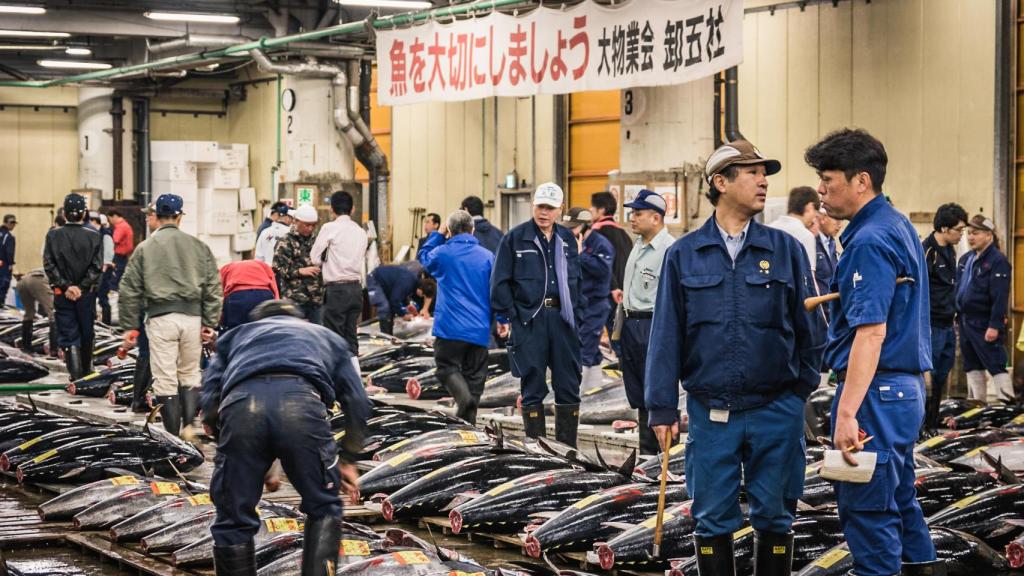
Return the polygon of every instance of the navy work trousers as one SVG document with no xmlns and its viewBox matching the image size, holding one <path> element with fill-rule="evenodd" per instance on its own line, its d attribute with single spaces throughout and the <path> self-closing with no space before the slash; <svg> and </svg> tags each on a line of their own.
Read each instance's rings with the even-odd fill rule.
<svg viewBox="0 0 1024 576">
<path fill-rule="evenodd" d="M 527 406 L 541 405 L 548 392 L 546 373 L 550 367 L 552 387 L 557 405 L 574 405 L 580 403 L 581 369 L 580 340 L 574 326 L 570 326 L 561 318 L 559 309 L 543 307 L 529 322 L 512 321 L 508 348 L 513 375 L 521 379 L 522 405 Z"/>
<path fill-rule="evenodd" d="M 96 299 L 96 293 L 83 291 L 79 299 L 74 301 L 68 300 L 63 294 L 55 295 L 54 300 L 55 317 L 58 331 L 58 346 L 62 348 L 73 347 L 81 347 L 84 342 L 94 342 L 94 330 Z"/>
<path fill-rule="evenodd" d="M 1006 367 L 1008 359 L 1007 353 L 1004 343 L 1006 331 L 1002 329 L 994 342 L 986 342 L 984 335 L 988 328 L 988 321 L 960 318 L 960 340 L 964 372 L 985 370 L 994 375 L 1007 372 Z"/>
<path fill-rule="evenodd" d="M 581 344 L 581 358 L 583 366 L 601 366 L 602 356 L 600 349 L 600 339 L 609 313 L 607 299 L 594 298 L 590 300 L 590 305 L 582 310 L 580 316 L 579 336 Z"/>
<path fill-rule="evenodd" d="M 265 301 L 274 299 L 273 291 L 266 289 L 252 289 L 233 292 L 224 299 L 221 326 L 221 332 L 226 331 L 243 324 L 249 322 L 249 315 L 254 308 Z"/>
</svg>

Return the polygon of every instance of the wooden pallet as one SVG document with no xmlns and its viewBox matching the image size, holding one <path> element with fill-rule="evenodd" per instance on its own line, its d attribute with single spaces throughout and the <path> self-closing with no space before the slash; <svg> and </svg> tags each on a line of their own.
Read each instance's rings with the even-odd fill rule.
<svg viewBox="0 0 1024 576">
<path fill-rule="evenodd" d="M 66 536 L 65 542 L 86 551 L 97 554 L 117 563 L 121 566 L 137 570 L 141 573 L 154 576 L 193 576 L 201 573 L 178 569 L 155 557 L 145 555 L 132 549 L 112 542 L 99 533 L 74 533 Z M 212 572 L 205 572 L 205 574 L 212 574 Z"/>
<path fill-rule="evenodd" d="M 517 534 L 501 534 L 478 531 L 463 531 L 456 535 L 452 532 L 450 522 L 447 517 L 422 517 L 417 521 L 420 528 L 435 527 L 440 527 L 444 535 L 462 536 L 475 543 L 489 542 L 496 548 L 511 548 L 522 549 L 524 542 Z"/>
</svg>

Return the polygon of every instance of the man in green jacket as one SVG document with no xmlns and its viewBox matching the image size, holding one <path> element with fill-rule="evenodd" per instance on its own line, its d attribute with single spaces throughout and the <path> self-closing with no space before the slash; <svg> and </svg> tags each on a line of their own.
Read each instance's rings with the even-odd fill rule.
<svg viewBox="0 0 1024 576">
<path fill-rule="evenodd" d="M 154 207 L 158 228 L 149 238 L 137 247 L 127 265 L 121 281 L 119 296 L 119 323 L 126 332 L 124 344 L 127 349 L 135 346 L 143 314 L 150 348 L 150 358 L 156 402 L 162 404 L 161 415 L 165 427 L 171 434 L 179 434 L 183 419 L 186 429 L 181 436 L 186 437 L 191 433 L 190 426 L 197 413 L 199 389 L 201 383 L 200 362 L 203 341 L 212 341 L 221 314 L 222 291 L 217 264 L 209 247 L 198 239 L 181 231 L 178 227 L 181 220 L 183 201 L 179 195 L 163 194 L 156 201 Z"/>
</svg>

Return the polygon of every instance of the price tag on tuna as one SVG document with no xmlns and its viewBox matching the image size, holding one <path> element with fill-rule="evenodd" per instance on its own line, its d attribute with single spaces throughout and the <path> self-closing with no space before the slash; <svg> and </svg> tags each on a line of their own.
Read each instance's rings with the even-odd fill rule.
<svg viewBox="0 0 1024 576">
<path fill-rule="evenodd" d="M 97 371 L 92 373 L 81 378 L 82 381 L 89 381 L 94 379 L 100 376 L 101 372 Z"/>
<path fill-rule="evenodd" d="M 370 549 L 368 543 L 364 541 L 352 540 L 342 540 L 340 550 L 341 554 L 345 556 L 368 556 L 370 553 Z"/>
<path fill-rule="evenodd" d="M 683 444 L 676 444 L 678 445 L 672 446 L 669 450 L 669 454 L 671 455 L 675 455 L 679 453 L 685 449 L 685 445 Z"/>
<path fill-rule="evenodd" d="M 738 539 L 752 532 L 755 529 L 751 526 L 747 526 L 735 532 L 734 532 L 733 536 L 734 540 Z"/>
<path fill-rule="evenodd" d="M 1024 424 L 1024 414 L 1022 414 L 1015 417 L 1012 421 L 1011 419 L 1010 424 L 1019 425 Z"/>
<path fill-rule="evenodd" d="M 413 452 L 407 452 L 389 459 L 384 463 L 392 467 L 396 467 L 409 459 L 413 458 Z"/>
<path fill-rule="evenodd" d="M 411 443 L 414 438 L 408 438 L 401 441 L 389 447 L 389 450 L 396 450 Z"/>
<path fill-rule="evenodd" d="M 153 493 L 159 495 L 166 495 L 179 494 L 181 491 L 180 487 L 175 483 L 171 482 L 152 482 L 150 485 Z"/>
<path fill-rule="evenodd" d="M 596 501 L 601 498 L 601 494 L 593 494 L 581 500 L 572 506 L 577 509 L 583 509 Z"/>
<path fill-rule="evenodd" d="M 431 561 L 423 552 L 417 551 L 404 551 L 393 553 L 392 556 L 400 565 L 425 564 L 429 564 Z"/>
<path fill-rule="evenodd" d="M 826 553 L 812 564 L 823 569 L 828 569 L 844 558 L 849 555 L 849 551 L 844 549 L 835 549 Z"/>
<path fill-rule="evenodd" d="M 657 522 L 657 516 L 648 519 L 641 524 L 642 527 L 648 529 L 655 529 Z M 663 517 L 663 522 L 667 522 L 675 517 L 671 514 L 666 512 Z"/>
<path fill-rule="evenodd" d="M 587 390 L 582 394 L 585 396 L 587 396 L 595 394 L 600 392 L 603 389 L 599 386 L 597 387 L 591 388 Z"/>
<path fill-rule="evenodd" d="M 140 484 L 139 479 L 133 476 L 118 476 L 120 477 L 111 478 L 110 481 L 112 485 L 117 486 L 131 486 Z"/>
<path fill-rule="evenodd" d="M 205 506 L 212 505 L 212 501 L 209 494 L 201 494 L 187 498 L 187 501 L 193 506 Z"/>
<path fill-rule="evenodd" d="M 18 446 L 17 445 L 17 449 L 22 451 L 36 444 L 41 439 L 41 435 L 34 438 Z"/>
<path fill-rule="evenodd" d="M 979 495 L 972 495 L 964 498 L 950 505 L 951 508 L 961 509 L 967 506 L 980 499 L 982 497 Z"/>
<path fill-rule="evenodd" d="M 973 416 L 981 412 L 983 408 L 974 408 L 963 413 L 958 416 L 960 418 L 968 418 Z"/>
<path fill-rule="evenodd" d="M 459 570 L 449 571 L 448 576 L 487 576 L 482 572 L 466 572 Z"/>
<path fill-rule="evenodd" d="M 479 441 L 477 433 L 471 431 L 461 430 L 457 432 L 463 442 L 470 443 L 475 443 Z"/>
<path fill-rule="evenodd" d="M 38 463 L 50 458 L 57 454 L 57 450 L 53 449 L 46 452 L 38 456 L 31 461 L 34 463 Z"/>
<path fill-rule="evenodd" d="M 491 489 L 490 491 L 486 492 L 486 496 L 497 496 L 511 489 L 515 485 L 515 481 L 509 481 L 501 484 Z"/>
<path fill-rule="evenodd" d="M 921 443 L 922 446 L 927 447 L 933 447 L 937 445 L 946 441 L 946 437 L 939 435 L 938 436 L 934 436 L 928 439 Z"/>
<path fill-rule="evenodd" d="M 302 530 L 302 526 L 298 520 L 287 518 L 273 518 L 265 520 L 265 524 L 269 532 L 293 532 Z"/>
<path fill-rule="evenodd" d="M 341 441 L 341 439 L 345 437 L 347 431 L 343 430 L 334 435 L 334 441 L 337 442 Z"/>
</svg>

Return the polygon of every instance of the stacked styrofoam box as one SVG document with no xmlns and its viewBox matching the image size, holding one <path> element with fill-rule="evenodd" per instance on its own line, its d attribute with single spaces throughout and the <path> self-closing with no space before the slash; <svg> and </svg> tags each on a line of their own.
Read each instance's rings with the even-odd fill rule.
<svg viewBox="0 0 1024 576">
<path fill-rule="evenodd" d="M 231 179 L 231 183 L 235 184 L 236 194 L 234 228 L 231 232 L 231 249 L 236 254 L 252 250 L 255 245 L 254 212 L 257 207 L 255 190 L 250 187 L 248 163 L 249 157 L 249 145 L 233 143 L 221 146 L 219 153 L 219 162 L 218 167 L 221 173 L 212 175 L 214 178 Z"/>
</svg>

